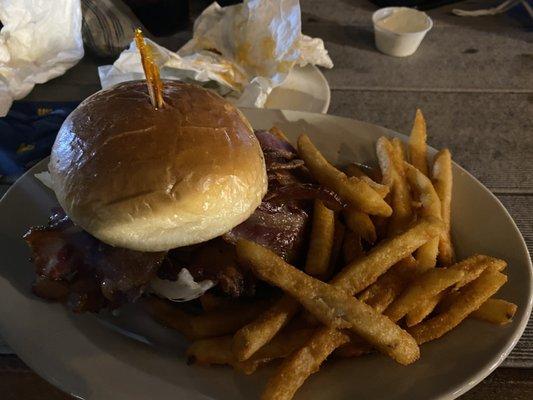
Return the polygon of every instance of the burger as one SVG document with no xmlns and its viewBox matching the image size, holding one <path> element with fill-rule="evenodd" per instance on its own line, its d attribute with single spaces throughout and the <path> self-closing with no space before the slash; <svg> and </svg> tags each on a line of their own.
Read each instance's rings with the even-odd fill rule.
<svg viewBox="0 0 533 400">
<path fill-rule="evenodd" d="M 287 260 L 298 265 L 306 243 L 307 227 L 313 198 L 320 198 L 330 203 L 340 203 L 336 195 L 312 182 L 293 146 L 275 131 L 255 131 L 242 113 L 233 105 L 214 93 L 200 87 L 175 81 L 163 81 L 164 106 L 157 109 L 152 106 L 145 81 L 133 81 L 120 84 L 92 95 L 80 104 L 64 122 L 53 145 L 49 166 L 51 183 L 60 207 L 53 209 L 47 226 L 32 227 L 24 237 L 31 249 L 37 276 L 32 290 L 40 297 L 64 303 L 74 312 L 97 311 L 106 308 L 113 309 L 149 293 L 175 301 L 192 300 L 210 289 L 230 297 L 255 296 L 258 284 L 250 273 L 236 261 L 234 245 L 240 238 L 250 239 L 268 247 Z"/>
</svg>

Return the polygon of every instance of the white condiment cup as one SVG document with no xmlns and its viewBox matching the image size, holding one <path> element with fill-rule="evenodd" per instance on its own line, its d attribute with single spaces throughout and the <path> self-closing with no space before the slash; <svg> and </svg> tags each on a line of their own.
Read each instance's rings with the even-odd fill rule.
<svg viewBox="0 0 533 400">
<path fill-rule="evenodd" d="M 425 18 L 426 24 L 425 29 L 406 33 L 398 33 L 388 29 L 385 29 L 378 25 L 377 22 L 393 14 L 394 12 L 402 7 L 388 7 L 380 9 L 373 13 L 372 18 L 374 29 L 376 47 L 382 52 L 388 55 L 399 57 L 405 57 L 411 55 L 416 51 L 426 34 L 433 27 L 433 22 L 427 14 L 417 11 L 420 18 Z"/>
</svg>

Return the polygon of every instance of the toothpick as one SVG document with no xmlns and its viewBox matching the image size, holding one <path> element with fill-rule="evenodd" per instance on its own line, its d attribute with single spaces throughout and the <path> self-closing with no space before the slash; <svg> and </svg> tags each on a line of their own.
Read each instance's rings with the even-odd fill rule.
<svg viewBox="0 0 533 400">
<path fill-rule="evenodd" d="M 164 105 L 163 96 L 163 84 L 161 80 L 158 67 L 154 61 L 152 52 L 149 44 L 146 44 L 141 30 L 138 27 L 135 31 L 135 42 L 141 56 L 141 60 L 147 83 L 148 91 L 152 105 L 157 109 L 162 107 Z"/>
</svg>

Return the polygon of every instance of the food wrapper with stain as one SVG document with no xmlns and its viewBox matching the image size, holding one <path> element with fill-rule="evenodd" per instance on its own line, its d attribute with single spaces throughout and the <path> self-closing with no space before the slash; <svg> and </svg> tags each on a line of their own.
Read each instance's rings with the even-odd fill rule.
<svg viewBox="0 0 533 400">
<path fill-rule="evenodd" d="M 27 0 L 0 1 L 0 19 L 4 25 L 0 33 L 0 116 L 5 116 L 9 110 L 13 101 L 25 97 L 33 88 L 35 84 L 43 83 L 62 74 L 77 63 L 84 55 L 83 44 L 81 32 L 82 14 L 79 0 L 59 0 L 49 1 Z"/>
<path fill-rule="evenodd" d="M 192 39 L 177 52 L 173 52 L 149 40 L 152 49 L 163 78 L 201 83 L 225 96 L 239 106 L 263 107 L 269 93 L 284 81 L 293 67 L 311 64 L 331 68 L 333 64 L 321 39 L 311 37 L 301 34 L 301 12 L 298 0 L 278 0 L 272 1 L 246 0 L 241 4 L 221 8 L 215 1 L 195 21 Z M 127 48 L 112 65 L 99 67 L 101 85 L 105 88 L 124 81 L 144 78 L 140 57 L 134 42 Z"/>
</svg>

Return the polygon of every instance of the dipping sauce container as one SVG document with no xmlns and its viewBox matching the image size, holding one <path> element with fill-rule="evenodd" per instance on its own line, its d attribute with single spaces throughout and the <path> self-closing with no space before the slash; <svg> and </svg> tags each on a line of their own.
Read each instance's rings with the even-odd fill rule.
<svg viewBox="0 0 533 400">
<path fill-rule="evenodd" d="M 426 34 L 432 28 L 433 23 L 430 17 L 425 13 L 411 8 L 401 7 L 388 7 L 377 10 L 372 17 L 374 28 L 376 47 L 382 52 L 389 55 L 399 57 L 403 57 L 411 55 L 416 51 Z"/>
</svg>

